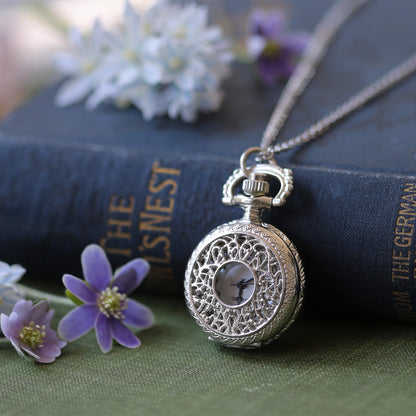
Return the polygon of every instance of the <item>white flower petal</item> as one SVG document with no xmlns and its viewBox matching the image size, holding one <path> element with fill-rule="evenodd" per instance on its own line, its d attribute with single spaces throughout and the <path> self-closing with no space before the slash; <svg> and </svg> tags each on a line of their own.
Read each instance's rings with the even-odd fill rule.
<svg viewBox="0 0 416 416">
<path fill-rule="evenodd" d="M 142 64 L 142 76 L 144 81 L 151 85 L 155 85 L 163 82 L 163 71 L 162 67 L 158 63 L 151 61 L 147 61 Z"/>
<path fill-rule="evenodd" d="M 126 33 L 128 39 L 130 44 L 135 42 L 139 36 L 140 30 L 140 17 L 135 10 L 129 1 L 126 1 L 125 5 L 124 14 L 124 21 Z"/>
<path fill-rule="evenodd" d="M 191 106 L 187 106 L 189 107 L 184 107 L 181 111 L 181 115 L 182 119 L 186 122 L 191 123 L 195 122 L 197 118 L 197 113 L 195 108 Z"/>
<path fill-rule="evenodd" d="M 143 53 L 147 56 L 153 57 L 157 57 L 161 54 L 164 47 L 166 43 L 166 39 L 159 37 L 151 36 L 153 37 L 146 38 L 143 43 Z"/>
<path fill-rule="evenodd" d="M 194 77 L 192 71 L 186 71 L 184 72 L 179 74 L 176 79 L 175 81 L 175 85 L 179 87 L 181 90 L 190 91 L 195 90 L 198 82 L 198 78 Z"/>
<path fill-rule="evenodd" d="M 117 34 L 109 32 L 104 32 L 103 35 L 103 45 L 108 47 L 112 49 L 121 49 L 124 43 L 123 40 Z"/>
<path fill-rule="evenodd" d="M 96 108 L 100 104 L 108 99 L 112 98 L 117 95 L 118 88 L 113 84 L 102 84 L 96 89 L 94 91 L 88 98 L 86 102 L 86 106 L 87 110 L 91 110 Z"/>
<path fill-rule="evenodd" d="M 75 59 L 73 55 L 69 53 L 60 53 L 55 55 L 54 59 L 53 59 L 55 67 L 63 74 L 66 75 L 72 75 L 78 73 L 80 70 L 79 60 Z"/>
<path fill-rule="evenodd" d="M 10 265 L 5 262 L 0 261 L 0 283 L 6 283 L 7 276 L 9 275 L 10 269 Z"/>
<path fill-rule="evenodd" d="M 119 71 L 119 74 L 117 78 L 117 85 L 120 87 L 129 86 L 139 80 L 141 75 L 141 70 L 139 67 L 135 66 L 130 66 L 126 68 Z"/>
<path fill-rule="evenodd" d="M 195 4 L 181 5 L 162 0 L 140 15 L 127 0 L 125 7 L 122 31 L 107 33 L 102 30 L 101 24 L 97 21 L 90 36 L 84 38 L 76 29 L 71 32 L 72 43 L 76 49 L 74 55 L 65 55 L 57 66 L 62 72 L 75 78 L 64 83 L 56 98 L 56 105 L 65 106 L 87 98 L 87 108 L 94 108 L 105 99 L 112 99 L 116 103 L 133 103 L 142 113 L 144 118 L 148 119 L 167 113 L 173 118 L 180 117 L 188 122 L 195 121 L 198 111 L 211 111 L 218 108 L 222 95 L 220 89 L 221 81 L 230 73 L 230 63 L 233 58 L 229 43 L 218 26 L 208 26 L 207 7 Z"/>
<path fill-rule="evenodd" d="M 79 52 L 84 54 L 88 52 L 87 51 L 85 47 L 85 41 L 82 35 L 78 29 L 74 27 L 71 27 L 68 34 L 69 40 L 73 47 Z"/>
<path fill-rule="evenodd" d="M 265 37 L 257 35 L 253 35 L 249 36 L 246 42 L 246 46 L 247 52 L 249 57 L 253 59 L 257 59 L 260 55 L 264 49 L 266 45 L 266 41 Z"/>
<path fill-rule="evenodd" d="M 9 315 L 17 301 L 24 299 L 24 295 L 17 287 L 12 284 L 0 284 L 0 313 L 5 313 L 3 314 Z"/>
<path fill-rule="evenodd" d="M 26 271 L 26 269 L 21 266 L 16 264 L 14 265 L 10 265 L 4 262 L 0 261 L 0 284 L 16 283 L 23 276 Z"/>
<path fill-rule="evenodd" d="M 92 82 L 91 77 L 80 77 L 66 81 L 61 87 L 55 99 L 55 104 L 59 107 L 63 107 L 68 106 L 81 101 L 91 92 L 92 88 Z"/>
<path fill-rule="evenodd" d="M 201 33 L 199 40 L 199 42 L 215 42 L 222 39 L 222 31 L 219 27 L 215 26 L 206 29 L 206 31 Z"/>
<path fill-rule="evenodd" d="M 21 266 L 16 264 L 17 265 L 14 265 L 10 266 L 10 272 L 8 277 L 4 283 L 17 283 L 25 273 L 26 271 L 26 269 Z"/>
<path fill-rule="evenodd" d="M 100 56 L 103 48 L 103 31 L 101 23 L 99 19 L 95 19 L 93 29 L 91 37 L 91 47 L 92 51 L 96 58 Z"/>
</svg>

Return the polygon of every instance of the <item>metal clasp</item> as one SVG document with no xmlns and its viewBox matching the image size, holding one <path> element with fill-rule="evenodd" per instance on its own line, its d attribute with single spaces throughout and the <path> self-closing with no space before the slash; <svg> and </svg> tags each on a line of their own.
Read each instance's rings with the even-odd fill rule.
<svg viewBox="0 0 416 416">
<path fill-rule="evenodd" d="M 275 206 L 280 206 L 284 204 L 293 187 L 292 171 L 286 168 L 282 168 L 278 166 L 272 157 L 269 159 L 268 163 L 255 164 L 251 166 L 247 166 L 247 161 L 249 156 L 257 152 L 260 158 L 264 149 L 258 148 L 248 148 L 242 155 L 240 159 L 240 168 L 235 170 L 224 185 L 223 190 L 223 203 L 229 205 L 237 205 L 244 206 L 256 204 L 259 207 L 268 208 Z M 280 188 L 275 196 L 267 196 L 269 189 L 269 182 L 266 177 L 272 177 L 277 179 L 280 184 Z M 243 180 L 243 191 L 245 195 L 240 194 L 236 194 L 236 189 Z"/>
<path fill-rule="evenodd" d="M 246 150 L 240 157 L 240 169 L 248 176 L 250 168 L 247 167 L 247 161 L 250 155 L 257 154 L 255 160 L 259 163 L 264 162 L 268 162 L 269 164 L 276 165 L 274 158 L 274 152 L 273 148 L 264 149 L 257 147 L 251 147 Z"/>
</svg>

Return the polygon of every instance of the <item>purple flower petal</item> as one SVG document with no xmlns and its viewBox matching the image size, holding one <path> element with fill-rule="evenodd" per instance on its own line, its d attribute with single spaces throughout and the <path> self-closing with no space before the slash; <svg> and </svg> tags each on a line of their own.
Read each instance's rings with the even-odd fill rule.
<svg viewBox="0 0 416 416">
<path fill-rule="evenodd" d="M 90 288 L 80 279 L 76 277 L 71 275 L 65 274 L 63 277 L 63 282 L 66 288 L 74 295 L 82 301 L 87 304 L 95 304 L 97 300 L 98 295 Z"/>
<path fill-rule="evenodd" d="M 51 310 L 48 314 L 49 304 L 47 300 L 42 300 L 34 305 L 32 309 L 30 317 L 31 317 L 31 321 L 39 325 L 45 325 L 49 324 L 50 320 L 55 312 Z M 52 312 L 52 315 L 49 313 Z M 48 320 L 46 319 L 51 318 Z"/>
<path fill-rule="evenodd" d="M 61 354 L 59 353 L 59 354 L 55 356 L 51 356 L 43 355 L 38 357 L 40 358 L 36 358 L 36 361 L 40 363 L 45 363 L 45 364 L 54 362 L 56 358 Z"/>
<path fill-rule="evenodd" d="M 56 334 L 49 326 L 54 310 L 48 310 L 49 305 L 47 301 L 41 301 L 34 305 L 31 301 L 22 300 L 16 303 L 9 317 L 3 314 L 1 316 L 1 325 L 4 329 L 5 334 L 19 354 L 23 356 L 28 356 L 39 362 L 52 362 L 60 353 L 60 349 L 67 344 L 59 339 Z M 41 340 L 31 336 L 23 327 L 30 326 L 34 330 L 41 330 L 39 326 L 45 325 L 44 333 Z"/>
<path fill-rule="evenodd" d="M 270 86 L 274 84 L 278 78 L 280 73 L 280 62 L 266 58 L 262 56 L 258 60 L 258 66 L 260 77 L 264 84 Z"/>
<path fill-rule="evenodd" d="M 72 341 L 80 337 L 86 333 L 94 327 L 99 311 L 98 307 L 95 305 L 83 305 L 78 307 L 67 314 L 60 322 L 58 328 L 58 333 L 61 339 L 68 341 Z"/>
<path fill-rule="evenodd" d="M 17 302 L 13 308 L 13 312 L 14 312 L 20 317 L 23 322 L 27 322 L 26 321 L 31 310 L 33 306 L 33 302 L 22 299 Z"/>
<path fill-rule="evenodd" d="M 12 337 L 17 336 L 20 330 L 20 328 L 22 328 L 24 324 L 20 316 L 16 313 L 14 308 L 8 319 L 10 331 Z"/>
<path fill-rule="evenodd" d="M 13 346 L 16 350 L 18 354 L 24 357 L 26 356 L 20 347 L 19 343 L 18 345 L 18 340 L 13 339 L 15 338 L 10 338 L 10 341 Z"/>
<path fill-rule="evenodd" d="M 127 308 L 123 312 L 124 317 L 123 322 L 124 324 L 139 328 L 147 328 L 153 325 L 154 321 L 154 316 L 150 309 L 144 305 L 131 299 L 127 299 Z"/>
<path fill-rule="evenodd" d="M 118 287 L 119 293 L 123 293 L 128 294 L 138 287 L 146 276 L 149 271 L 150 267 L 149 263 L 145 260 L 141 259 L 134 259 L 129 262 L 122 267 L 116 272 L 114 281 L 111 286 L 114 287 Z"/>
<path fill-rule="evenodd" d="M 43 363 L 50 363 L 54 361 L 58 357 L 61 355 L 61 350 L 66 344 L 66 342 L 59 340 L 54 330 L 48 329 L 46 333 L 45 339 L 42 346 L 35 349 L 34 351 L 29 348 L 25 348 L 22 345 L 22 348 L 38 362 Z"/>
<path fill-rule="evenodd" d="M 86 247 L 81 254 L 81 260 L 84 276 L 86 280 L 95 291 L 100 292 L 106 288 L 109 284 L 112 276 L 111 266 L 104 251 L 100 246 L 92 244 Z"/>
<path fill-rule="evenodd" d="M 44 317 L 40 317 L 38 323 L 39 325 L 43 325 L 50 326 L 50 323 L 53 316 L 54 316 L 55 312 L 52 308 L 51 310 L 48 311 Z"/>
<path fill-rule="evenodd" d="M 111 322 L 112 331 L 114 339 L 120 344 L 128 348 L 135 348 L 141 345 L 141 343 L 139 339 L 126 327 L 119 321 L 115 319 L 112 319 Z"/>
<path fill-rule="evenodd" d="M 61 348 L 55 344 L 51 342 L 46 342 L 45 340 L 42 347 L 37 351 L 40 357 L 41 356 L 56 357 L 60 355 L 61 351 Z"/>
<path fill-rule="evenodd" d="M 40 359 L 40 356 L 34 352 L 31 348 L 23 344 L 20 345 L 21 349 L 22 350 L 37 361 Z"/>
<path fill-rule="evenodd" d="M 249 17 L 249 33 L 263 36 L 270 39 L 277 40 L 286 32 L 286 27 L 287 17 L 283 12 L 279 11 L 269 11 L 261 9 L 254 9 L 251 13 Z"/>
<path fill-rule="evenodd" d="M 60 340 L 57 335 L 55 331 L 49 328 L 47 329 L 46 330 L 46 335 L 45 340 L 48 340 L 44 342 L 46 342 L 55 344 L 61 349 L 67 345 L 67 342 Z"/>
<path fill-rule="evenodd" d="M 98 343 L 102 351 L 106 353 L 110 351 L 112 346 L 112 328 L 110 324 L 110 319 L 105 316 L 104 314 L 100 313 L 97 319 L 96 324 L 96 334 Z"/>
<path fill-rule="evenodd" d="M 272 86 L 280 79 L 288 78 L 293 72 L 301 54 L 305 48 L 308 38 L 307 32 L 289 32 L 287 26 L 287 17 L 282 11 L 276 10 L 267 10 L 257 9 L 252 12 L 249 21 L 249 31 L 247 45 L 247 50 L 249 55 L 256 60 L 260 78 L 264 84 Z M 264 46 L 262 49 L 262 38 Z"/>
<path fill-rule="evenodd" d="M 283 43 L 283 47 L 287 50 L 292 54 L 298 55 L 302 53 L 304 50 L 307 44 L 309 37 L 309 35 L 305 32 L 296 32 L 292 33 L 284 39 Z"/>
</svg>

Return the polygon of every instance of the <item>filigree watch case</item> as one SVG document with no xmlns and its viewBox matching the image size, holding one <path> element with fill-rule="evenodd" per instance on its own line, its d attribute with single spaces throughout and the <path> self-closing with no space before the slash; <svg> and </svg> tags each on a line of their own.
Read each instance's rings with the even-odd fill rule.
<svg viewBox="0 0 416 416">
<path fill-rule="evenodd" d="M 277 338 L 289 327 L 296 317 L 302 305 L 305 276 L 299 255 L 293 243 L 277 228 L 262 222 L 262 214 L 265 209 L 282 205 L 293 188 L 291 171 L 271 163 L 255 165 L 249 169 L 244 166 L 234 171 L 223 188 L 223 203 L 230 205 L 240 205 L 245 211 L 242 219 L 223 224 L 211 231 L 199 244 L 194 251 L 188 263 L 185 278 L 185 295 L 189 311 L 196 321 L 212 340 L 231 347 L 253 348 L 267 344 Z M 267 196 L 269 189 L 269 183 L 272 178 L 278 179 L 281 187 L 274 197 Z M 242 183 L 243 194 L 236 193 L 237 188 Z"/>
</svg>

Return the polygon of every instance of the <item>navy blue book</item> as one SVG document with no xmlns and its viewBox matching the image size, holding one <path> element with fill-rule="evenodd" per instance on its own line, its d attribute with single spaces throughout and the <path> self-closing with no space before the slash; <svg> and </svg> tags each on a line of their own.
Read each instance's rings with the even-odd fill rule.
<svg viewBox="0 0 416 416">
<path fill-rule="evenodd" d="M 150 261 L 153 270 L 145 285 L 154 291 L 181 292 L 186 263 L 193 249 L 206 233 L 219 224 L 241 217 L 240 209 L 221 205 L 222 185 L 238 164 L 239 154 L 248 147 L 257 146 L 282 88 L 264 89 L 257 84 L 247 66 L 237 66 L 225 86 L 226 98 L 219 113 L 204 116 L 192 126 L 162 117 L 146 123 L 135 109 L 120 111 L 109 105 L 89 113 L 80 105 L 58 110 L 53 104 L 56 88 L 46 90 L 0 124 L 0 162 L 1 168 L 0 207 L 0 258 L 10 263 L 18 262 L 28 268 L 27 283 L 40 279 L 54 279 L 59 283 L 63 272 L 80 275 L 79 256 L 86 244 L 99 242 L 105 249 L 115 267 L 135 257 L 144 257 Z M 278 163 L 293 170 L 294 190 L 285 206 L 273 210 L 269 220 L 295 242 L 303 260 L 307 275 L 306 308 L 325 313 L 361 314 L 386 319 L 415 320 L 416 316 L 416 175 L 416 80 L 415 76 L 342 122 L 314 142 L 279 156 Z M 295 135 L 332 110 L 339 104 L 414 52 L 416 3 L 411 0 L 402 1 L 400 8 L 388 0 L 378 0 L 359 13 L 340 34 L 284 128 L 282 138 Z M 294 26 L 311 30 L 330 1 L 320 0 L 294 9 Z"/>
</svg>

